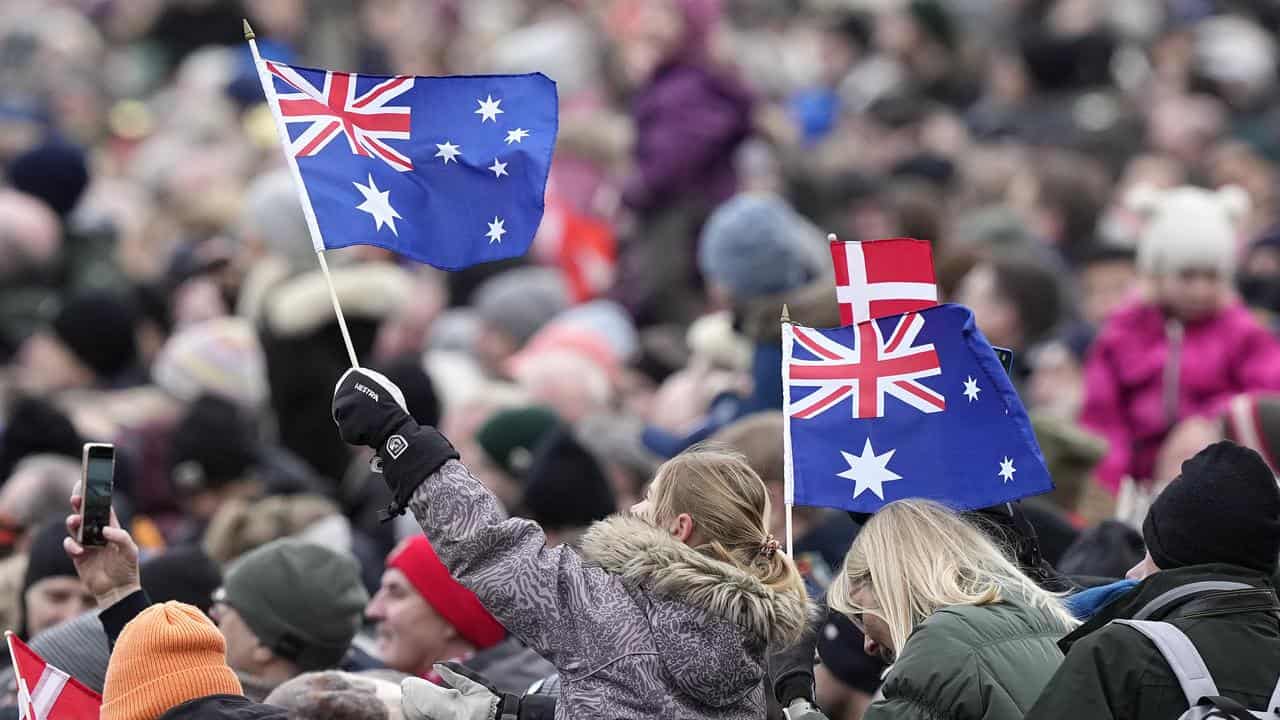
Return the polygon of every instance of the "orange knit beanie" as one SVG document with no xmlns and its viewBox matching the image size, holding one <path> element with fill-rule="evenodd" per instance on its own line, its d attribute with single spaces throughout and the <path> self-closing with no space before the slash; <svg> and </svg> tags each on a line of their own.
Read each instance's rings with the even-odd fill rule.
<svg viewBox="0 0 1280 720">
<path fill-rule="evenodd" d="M 150 606 L 125 626 L 112 651 L 106 674 L 100 718 L 104 720 L 153 720 L 171 708 L 193 699 L 216 694 L 242 695 L 242 686 L 227 664 L 225 641 L 215 625 L 195 607 L 174 601 Z"/>
</svg>

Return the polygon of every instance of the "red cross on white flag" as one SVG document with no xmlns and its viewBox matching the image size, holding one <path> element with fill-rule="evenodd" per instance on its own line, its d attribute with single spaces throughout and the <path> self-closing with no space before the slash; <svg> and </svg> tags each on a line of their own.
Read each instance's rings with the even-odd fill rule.
<svg viewBox="0 0 1280 720">
<path fill-rule="evenodd" d="M 850 325 L 873 319 L 925 309 L 937 305 L 937 291 L 930 242 L 908 238 L 894 238 L 865 241 L 841 241 L 830 234 L 830 248 L 834 264 L 838 300 L 842 325 Z"/>
</svg>

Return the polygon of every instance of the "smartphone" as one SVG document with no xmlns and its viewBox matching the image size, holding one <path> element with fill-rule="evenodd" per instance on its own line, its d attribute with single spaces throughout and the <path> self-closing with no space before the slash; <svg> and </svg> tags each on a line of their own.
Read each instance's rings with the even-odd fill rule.
<svg viewBox="0 0 1280 720">
<path fill-rule="evenodd" d="M 1012 350 L 996 346 L 992 347 L 1006 373 L 1011 376 L 1012 372 L 1013 360 L 1014 354 Z"/>
<path fill-rule="evenodd" d="M 101 546 L 106 544 L 102 529 L 110 525 L 111 501 L 113 488 L 115 453 L 113 444 L 89 443 L 84 445 L 82 463 L 82 477 L 78 495 L 82 498 L 80 531 L 76 541 L 86 546 Z"/>
</svg>

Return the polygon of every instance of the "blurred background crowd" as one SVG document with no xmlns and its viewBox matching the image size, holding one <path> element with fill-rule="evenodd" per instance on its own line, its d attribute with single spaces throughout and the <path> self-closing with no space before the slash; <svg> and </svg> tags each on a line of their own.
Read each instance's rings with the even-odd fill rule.
<svg viewBox="0 0 1280 720">
<path fill-rule="evenodd" d="M 630 0 L 7 0 L 0 4 L 0 538 L 0 623 L 29 638 L 91 609 L 94 600 L 55 552 L 84 441 L 117 444 L 116 509 L 151 563 L 171 558 L 165 574 L 199 573 L 211 591 L 235 559 L 280 537 L 299 537 L 356 559 L 373 626 L 394 613 L 386 557 L 416 526 L 377 521 L 389 495 L 362 453 L 341 442 L 329 413 L 334 383 L 349 363 L 240 25 L 248 17 L 266 58 L 366 73 L 433 75 L 543 71 L 559 84 L 560 130 L 541 228 L 529 257 L 445 274 L 367 246 L 327 254 L 360 360 L 396 381 L 419 423 L 439 426 L 511 512 L 537 519 L 557 541 L 573 542 L 588 524 L 637 501 L 658 462 L 709 436 L 742 450 L 773 492 L 780 532 L 782 469 L 779 308 L 809 326 L 839 324 L 825 234 L 851 239 L 909 236 L 931 240 L 942 297 L 971 307 L 990 342 L 1015 350 L 1013 371 L 1058 488 L 1025 504 L 1049 562 L 1068 574 L 1119 578 L 1144 552 L 1133 521 L 1189 454 L 1225 436 L 1280 457 L 1280 350 L 1274 335 L 1280 304 L 1279 6 L 1269 0 Z M 815 590 L 827 584 L 858 526 L 842 512 L 796 508 L 797 558 Z M 819 689 L 834 717 L 854 717 L 876 678 L 835 623 L 826 631 Z M 362 632 L 373 657 L 397 651 L 393 636 Z"/>
</svg>

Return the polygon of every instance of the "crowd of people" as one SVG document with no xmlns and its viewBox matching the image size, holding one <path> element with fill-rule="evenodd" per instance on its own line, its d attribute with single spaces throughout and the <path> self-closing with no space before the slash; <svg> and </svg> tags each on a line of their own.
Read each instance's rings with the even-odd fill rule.
<svg viewBox="0 0 1280 720">
<path fill-rule="evenodd" d="M 1176 718 L 1196 704 L 1230 713 L 1279 707 L 1280 403 L 1280 11 L 1270 0 L 372 0 L 350 3 L 286 0 L 9 0 L 0 12 L 0 625 L 102 697 L 103 718 L 485 719 L 516 718 Z M 840 324 L 826 233 L 848 240 L 911 236 L 931 241 L 940 300 L 969 306 L 989 343 L 1013 350 L 1011 373 L 1056 486 L 1052 493 L 970 513 L 907 497 L 869 516 L 796 506 L 786 551 L 780 313 L 815 328 Z M 247 17 L 265 58 L 360 73 L 434 75 L 545 72 L 559 87 L 559 129 L 541 226 L 528 256 L 446 273 L 365 245 L 325 253 L 361 370 L 352 365 L 241 27 Z M 82 445 L 115 445 L 114 514 L 103 548 L 78 544 Z M 0 716 L 16 717 L 24 688 L 1 671 Z"/>
</svg>

